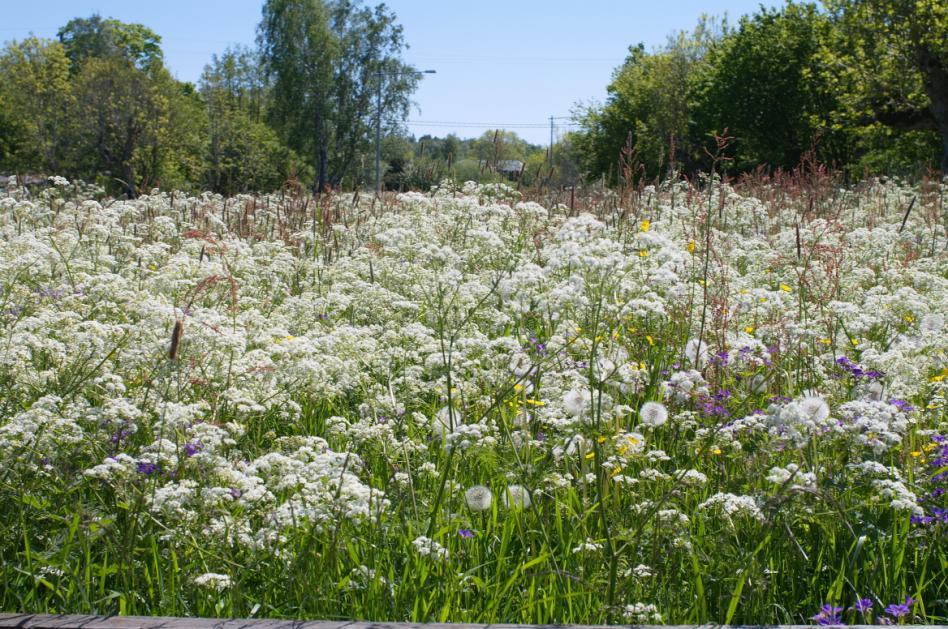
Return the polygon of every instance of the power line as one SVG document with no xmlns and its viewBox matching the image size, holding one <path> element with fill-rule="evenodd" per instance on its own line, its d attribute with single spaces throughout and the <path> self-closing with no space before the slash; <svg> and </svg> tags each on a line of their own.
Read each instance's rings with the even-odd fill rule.
<svg viewBox="0 0 948 629">
<path fill-rule="evenodd" d="M 477 65 L 490 64 L 513 65 L 553 65 L 557 64 L 578 65 L 595 65 L 608 64 L 613 65 L 622 63 L 623 59 L 619 58 L 594 58 L 542 57 L 518 57 L 514 56 L 498 57 L 460 56 L 412 55 L 413 59 L 425 60 L 427 62 L 433 62 L 462 65 L 466 64 Z"/>
<path fill-rule="evenodd" d="M 493 122 L 451 121 L 440 121 L 410 120 L 405 123 L 412 126 L 448 127 L 471 128 L 507 128 L 544 129 L 549 127 L 548 123 L 515 123 Z M 581 126 L 576 123 L 560 123 L 556 126 Z M 568 117 L 554 117 L 554 120 L 570 119 Z"/>
</svg>

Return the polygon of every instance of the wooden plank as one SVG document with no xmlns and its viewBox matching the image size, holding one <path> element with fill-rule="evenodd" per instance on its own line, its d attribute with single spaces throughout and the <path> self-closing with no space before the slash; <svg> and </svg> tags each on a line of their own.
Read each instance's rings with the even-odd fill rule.
<svg viewBox="0 0 948 629">
<path fill-rule="evenodd" d="M 415 623 L 301 621 L 274 619 L 226 619 L 155 617 L 23 614 L 0 613 L 0 629 L 240 629 L 553 629 L 608 629 L 602 625 L 546 625 Z M 804 629 L 812 625 L 766 625 L 767 629 Z M 713 627 L 717 625 L 662 626 L 661 629 L 695 629 L 699 627 Z M 939 626 L 901 625 L 902 629 L 916 627 L 929 629 Z M 612 625 L 611 629 L 620 628 L 646 627 L 639 625 Z M 868 625 L 854 625 L 849 628 L 870 629 Z M 756 627 L 751 624 L 740 627 Z"/>
</svg>

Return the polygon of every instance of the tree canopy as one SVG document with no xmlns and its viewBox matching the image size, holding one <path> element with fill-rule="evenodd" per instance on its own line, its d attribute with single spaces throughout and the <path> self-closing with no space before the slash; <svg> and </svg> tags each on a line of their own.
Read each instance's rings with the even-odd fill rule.
<svg viewBox="0 0 948 629">
<path fill-rule="evenodd" d="M 674 34 L 655 51 L 634 44 L 611 78 L 604 103 L 578 103 L 573 114 L 579 130 L 561 138 L 553 149 L 531 145 L 508 130 L 489 130 L 478 138 L 412 138 L 404 126 L 420 74 L 401 59 L 407 44 L 395 14 L 384 5 L 366 6 L 359 0 L 263 0 L 255 47 L 232 47 L 212 57 L 196 86 L 176 80 L 165 66 L 161 37 L 149 27 L 94 15 L 71 19 L 51 41 L 33 37 L 7 43 L 0 52 L 0 171 L 55 173 L 88 180 L 130 196 L 156 185 L 233 193 L 274 189 L 290 179 L 318 189 L 360 187 L 373 179 L 376 123 L 380 127 L 384 185 L 391 188 L 432 186 L 445 177 L 502 180 L 512 177 L 508 162 L 521 161 L 520 184 L 571 185 L 583 179 L 613 182 L 699 172 L 708 168 L 719 136 L 728 136 L 724 166 L 731 174 L 756 169 L 793 169 L 805 161 L 829 164 L 852 176 L 877 173 L 917 176 L 934 167 L 948 173 L 948 4 L 941 0 L 823 0 L 822 4 L 789 1 L 778 8 L 762 7 L 733 25 L 703 16 L 693 30 Z"/>
<path fill-rule="evenodd" d="M 709 28 L 704 20 L 694 32 L 673 37 L 666 46 L 648 53 L 641 45 L 631 48 L 628 58 L 615 72 L 605 104 L 583 107 L 575 115 L 583 129 L 576 141 L 585 172 L 617 180 L 634 160 L 638 175 L 654 176 L 671 159 L 687 171 L 705 169 L 715 133 L 730 136 L 728 168 L 737 171 L 762 167 L 790 169 L 806 156 L 860 174 L 866 170 L 909 174 L 934 165 L 948 172 L 948 5 L 937 0 L 826 0 L 823 6 L 790 2 L 777 9 L 763 8 L 741 19 L 735 28 Z"/>
</svg>

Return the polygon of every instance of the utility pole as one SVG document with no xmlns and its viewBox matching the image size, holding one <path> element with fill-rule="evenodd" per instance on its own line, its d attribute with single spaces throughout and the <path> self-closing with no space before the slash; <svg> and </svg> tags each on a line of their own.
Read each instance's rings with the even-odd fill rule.
<svg viewBox="0 0 948 629">
<path fill-rule="evenodd" d="M 554 133 L 554 117 L 550 116 L 550 135 L 549 156 L 549 160 L 551 167 L 553 163 L 553 155 Z"/>
</svg>

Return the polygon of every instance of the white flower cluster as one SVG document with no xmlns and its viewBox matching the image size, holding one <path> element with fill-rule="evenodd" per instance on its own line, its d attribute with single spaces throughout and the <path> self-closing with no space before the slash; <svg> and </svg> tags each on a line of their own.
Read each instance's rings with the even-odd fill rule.
<svg viewBox="0 0 948 629">
<path fill-rule="evenodd" d="M 636 603 L 625 605 L 623 609 L 623 617 L 632 623 L 637 624 L 658 624 L 662 622 L 662 617 L 655 604 Z"/>
<path fill-rule="evenodd" d="M 720 492 L 713 495 L 698 506 L 699 510 L 709 510 L 715 508 L 719 508 L 728 520 L 736 516 L 747 517 L 763 522 L 765 518 L 758 505 L 756 500 L 753 496 L 741 495 L 737 495 L 730 493 Z"/>
<path fill-rule="evenodd" d="M 232 586 L 232 579 L 227 575 L 215 573 L 204 573 L 194 578 L 194 582 L 198 587 L 207 588 L 220 593 Z"/>
<path fill-rule="evenodd" d="M 6 487 L 24 487 L 57 506 L 64 486 L 90 500 L 89 512 L 118 521 L 117 504 L 138 504 L 169 545 L 207 544 L 223 557 L 232 552 L 283 558 L 306 537 L 377 525 L 383 536 L 414 538 L 420 515 L 444 487 L 437 520 L 484 522 L 499 504 L 502 517 L 526 520 L 593 512 L 594 505 L 623 505 L 616 519 L 645 517 L 673 531 L 667 550 L 688 548 L 691 523 L 719 516 L 737 528 L 765 520 L 761 505 L 783 487 L 799 494 L 838 493 L 855 514 L 894 510 L 916 513 L 924 498 L 917 471 L 927 455 L 917 438 L 941 427 L 948 390 L 948 259 L 943 254 L 944 224 L 917 210 L 906 219 L 882 198 L 908 200 L 916 191 L 891 182 L 868 184 L 872 221 L 849 210 L 830 220 L 791 203 L 773 205 L 717 182 L 723 220 L 712 216 L 707 278 L 702 266 L 705 245 L 685 183 L 652 188 L 656 200 L 633 218 L 615 195 L 595 213 L 537 205 L 508 186 L 445 183 L 429 194 L 407 193 L 384 205 L 353 195 L 333 196 L 331 213 L 302 213 L 281 196 L 148 194 L 133 200 L 83 200 L 80 187 L 54 176 L 46 197 L 36 199 L 14 185 L 0 194 L 0 472 Z M 799 458 L 803 447 L 820 457 L 823 449 L 846 448 L 846 467 Z M 421 536 L 411 546 L 419 555 L 445 561 L 448 550 Z M 381 581 L 374 572 L 347 565 L 352 589 Z M 656 621 L 654 606 L 629 606 L 630 621 Z M 210 572 L 189 578 L 213 591 L 229 587 Z M 584 541 L 580 551 L 598 551 L 598 541 Z M 642 540 L 665 539 L 650 529 Z"/>
<path fill-rule="evenodd" d="M 449 555 L 448 550 L 436 541 L 424 536 L 419 536 L 412 542 L 412 546 L 419 555 L 423 557 L 429 557 L 436 560 L 442 561 L 447 560 Z"/>
</svg>

